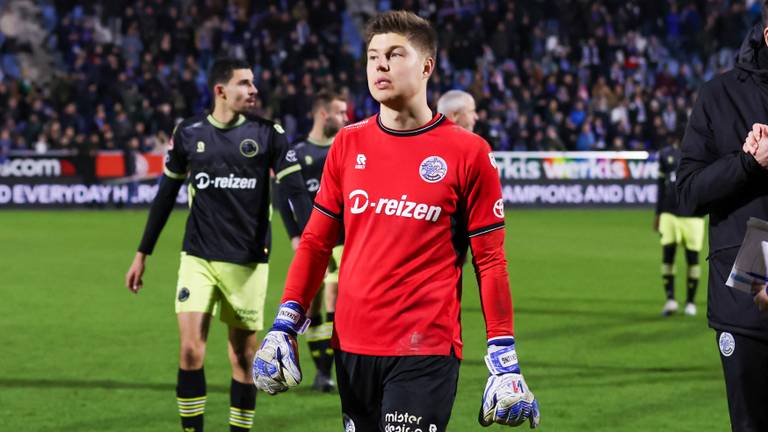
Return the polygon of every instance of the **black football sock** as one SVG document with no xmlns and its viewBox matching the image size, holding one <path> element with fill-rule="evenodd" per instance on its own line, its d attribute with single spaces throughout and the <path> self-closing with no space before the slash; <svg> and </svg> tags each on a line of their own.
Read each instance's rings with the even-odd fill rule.
<svg viewBox="0 0 768 432">
<path fill-rule="evenodd" d="M 245 384 L 232 379 L 230 391 L 230 413 L 229 418 L 230 432 L 239 432 L 251 430 L 255 410 L 256 396 L 255 386 L 251 383 Z"/>
<path fill-rule="evenodd" d="M 185 370 L 179 369 L 178 373 L 176 393 L 177 393 L 177 400 L 182 427 L 183 432 L 203 432 L 204 412 L 206 400 L 206 385 L 204 369 L 202 368 L 197 370 Z"/>
<path fill-rule="evenodd" d="M 688 265 L 687 289 L 686 302 L 689 303 L 694 303 L 700 277 L 701 277 L 701 268 L 699 264 L 699 253 L 692 250 L 686 250 L 686 257 Z"/>
<path fill-rule="evenodd" d="M 321 370 L 322 355 L 324 350 L 324 347 L 322 343 L 322 331 L 323 327 L 322 316 L 319 314 L 310 317 L 311 322 L 309 328 L 307 329 L 306 336 L 311 356 L 317 370 Z"/>
<path fill-rule="evenodd" d="M 674 261 L 676 249 L 676 245 L 674 244 L 663 246 L 662 251 L 663 252 L 662 267 L 661 274 L 662 272 L 663 285 L 667 300 L 674 300 L 674 290 L 675 276 Z"/>
</svg>

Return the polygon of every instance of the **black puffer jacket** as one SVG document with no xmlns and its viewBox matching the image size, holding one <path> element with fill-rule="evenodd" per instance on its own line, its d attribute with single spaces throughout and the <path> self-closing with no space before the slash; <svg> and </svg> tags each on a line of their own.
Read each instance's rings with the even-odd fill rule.
<svg viewBox="0 0 768 432">
<path fill-rule="evenodd" d="M 737 61 L 737 67 L 704 84 L 700 90 L 683 139 L 677 186 L 681 213 L 688 215 L 709 215 L 710 270 L 709 275 L 708 316 L 710 326 L 716 329 L 755 337 L 768 341 L 768 315 L 760 314 L 750 295 L 730 288 L 725 285 L 746 230 L 746 223 L 750 216 L 768 220 L 768 172 L 761 167 L 752 156 L 741 151 L 744 141 L 754 122 L 768 124 L 768 48 L 763 40 L 762 29 L 756 26 L 750 33 L 742 45 Z"/>
</svg>

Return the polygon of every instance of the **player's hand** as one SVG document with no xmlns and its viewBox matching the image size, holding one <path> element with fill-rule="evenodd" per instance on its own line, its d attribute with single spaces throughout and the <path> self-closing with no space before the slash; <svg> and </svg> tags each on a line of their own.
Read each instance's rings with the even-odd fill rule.
<svg viewBox="0 0 768 432">
<path fill-rule="evenodd" d="M 485 361 L 490 373 L 482 399 L 482 404 L 478 419 L 480 424 L 485 427 L 495 423 L 512 426 L 518 426 L 528 421 L 531 428 L 536 428 L 541 420 L 537 401 L 525 382 L 518 365 L 518 360 L 513 337 L 493 338 L 488 343 L 488 353 L 485 357 Z"/>
<path fill-rule="evenodd" d="M 274 394 L 285 391 L 299 384 L 302 378 L 298 354 L 298 347 L 295 335 L 304 333 L 310 322 L 306 317 L 304 310 L 297 302 L 290 301 L 281 305 L 272 327 L 265 337 L 254 358 L 252 366 L 254 383 L 257 388 L 270 394 Z"/>
<path fill-rule="evenodd" d="M 293 251 L 296 251 L 298 248 L 300 241 L 300 237 L 296 236 L 291 238 L 291 244 Z"/>
<path fill-rule="evenodd" d="M 256 387 L 261 390 L 273 395 L 287 390 L 299 384 L 302 378 L 298 357 L 298 349 L 296 337 L 281 331 L 270 331 L 266 335 L 253 360 L 253 380 Z"/>
<path fill-rule="evenodd" d="M 136 252 L 134 259 L 125 277 L 125 282 L 126 286 L 131 292 L 136 293 L 143 287 L 143 281 L 142 279 L 145 268 L 145 263 L 146 255 L 141 252 Z"/>
<path fill-rule="evenodd" d="M 660 217 L 657 213 L 657 215 L 655 215 L 653 225 L 653 231 L 655 232 L 659 232 Z"/>
<path fill-rule="evenodd" d="M 753 298 L 754 303 L 758 306 L 758 309 L 762 312 L 768 311 L 768 285 L 759 283 L 757 284 L 753 284 L 752 288 Z"/>
</svg>

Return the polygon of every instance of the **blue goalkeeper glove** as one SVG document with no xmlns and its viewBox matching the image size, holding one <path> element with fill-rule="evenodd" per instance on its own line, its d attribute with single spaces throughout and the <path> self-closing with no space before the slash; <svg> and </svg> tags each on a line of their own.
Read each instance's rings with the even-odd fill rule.
<svg viewBox="0 0 768 432">
<path fill-rule="evenodd" d="M 296 336 L 305 332 L 310 322 L 303 309 L 297 302 L 290 301 L 281 305 L 272 327 L 266 335 L 254 358 L 252 367 L 254 384 L 259 389 L 273 395 L 287 390 L 298 385 L 301 381 L 302 377 L 299 361 Z"/>
<path fill-rule="evenodd" d="M 526 384 L 518 365 L 518 360 L 513 337 L 501 337 L 488 340 L 488 353 L 485 357 L 485 361 L 490 373 L 483 396 L 478 420 L 483 427 L 496 423 L 513 426 L 518 426 L 528 420 L 531 428 L 535 428 L 539 425 L 540 417 L 538 403 L 535 397 Z"/>
</svg>

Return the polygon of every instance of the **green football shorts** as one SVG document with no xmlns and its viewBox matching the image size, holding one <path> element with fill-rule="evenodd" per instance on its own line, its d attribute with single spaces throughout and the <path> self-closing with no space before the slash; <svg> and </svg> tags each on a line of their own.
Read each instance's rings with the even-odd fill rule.
<svg viewBox="0 0 768 432">
<path fill-rule="evenodd" d="M 175 307 L 176 313 L 189 312 L 201 312 L 215 315 L 220 307 L 220 320 L 232 327 L 255 331 L 263 329 L 263 316 L 269 269 L 267 263 L 256 263 L 245 265 L 227 262 L 206 260 L 182 252 L 179 267 Z"/>
<path fill-rule="evenodd" d="M 668 213 L 661 213 L 659 220 L 659 231 L 661 235 L 661 245 L 664 246 L 672 244 L 684 244 L 686 249 L 694 251 L 701 251 L 703 246 L 705 225 L 704 219 L 699 217 L 681 217 Z"/>
</svg>

